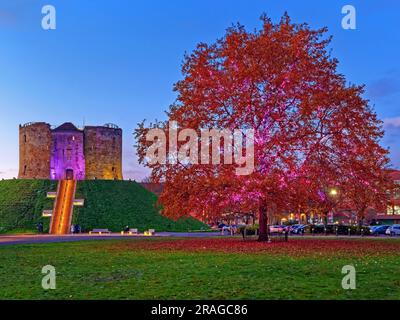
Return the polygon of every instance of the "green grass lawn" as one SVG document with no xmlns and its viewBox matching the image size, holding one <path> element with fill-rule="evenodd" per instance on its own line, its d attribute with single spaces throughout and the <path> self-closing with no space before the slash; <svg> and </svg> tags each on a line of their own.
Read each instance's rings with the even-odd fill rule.
<svg viewBox="0 0 400 320">
<path fill-rule="evenodd" d="M 195 250 L 174 249 L 175 240 L 186 245 L 182 240 L 158 239 L 128 239 L 116 240 L 8 246 L 0 247 L 0 299 L 7 299 L 400 299 L 400 255 L 383 254 L 352 257 L 347 254 L 341 255 L 338 251 L 320 255 L 320 253 L 300 254 L 293 248 L 293 254 L 288 254 L 286 250 L 280 253 L 279 244 L 273 252 L 260 251 L 251 253 L 222 251 L 199 247 Z M 57 272 L 57 290 L 44 291 L 41 287 L 41 268 L 45 265 L 53 265 Z M 341 270 L 343 265 L 353 264 L 357 271 L 357 290 L 343 290 L 341 286 L 342 277 Z M 308 246 L 308 240 L 301 240 L 299 246 Z M 400 244 L 399 240 L 388 240 L 388 243 Z M 226 240 L 206 240 L 210 243 Z M 380 241 L 378 240 L 353 240 L 357 241 Z M 245 245 L 251 247 L 253 242 Z"/>
</svg>

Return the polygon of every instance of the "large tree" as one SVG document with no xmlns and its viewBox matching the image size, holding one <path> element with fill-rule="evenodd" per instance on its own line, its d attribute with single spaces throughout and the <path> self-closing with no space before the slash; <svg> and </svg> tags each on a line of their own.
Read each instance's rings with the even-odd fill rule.
<svg viewBox="0 0 400 320">
<path fill-rule="evenodd" d="M 378 145 L 383 133 L 380 122 L 366 100 L 362 99 L 363 87 L 347 85 L 344 76 L 337 72 L 337 60 L 332 58 L 328 52 L 329 38 L 325 37 L 326 29 L 313 30 L 306 24 L 294 24 L 286 13 L 276 25 L 264 15 L 262 19 L 263 25 L 260 31 L 248 32 L 240 25 L 229 28 L 224 37 L 212 44 L 200 43 L 194 51 L 185 57 L 182 69 L 183 79 L 176 83 L 177 100 L 167 112 L 168 120 L 176 122 L 180 128 L 191 128 L 199 132 L 207 128 L 224 129 L 255 129 L 253 142 L 255 165 L 254 172 L 248 175 L 237 175 L 236 164 L 189 164 L 185 162 L 150 163 L 146 156 L 152 141 L 147 141 L 146 136 L 150 128 L 159 128 L 168 133 L 170 127 L 167 121 L 148 125 L 141 123 L 135 132 L 139 161 L 152 169 L 152 179 L 165 182 L 164 190 L 159 199 L 165 215 L 176 218 L 189 215 L 205 218 L 218 217 L 227 212 L 254 212 L 258 214 L 260 226 L 260 241 L 268 240 L 268 213 L 279 208 L 294 208 L 299 197 L 291 196 L 302 188 L 307 191 L 301 195 L 303 205 L 322 197 L 323 193 L 330 187 L 340 188 L 349 183 L 348 178 L 358 174 L 358 166 L 352 166 L 360 156 L 366 155 L 372 150 L 376 153 L 375 176 L 365 175 L 366 180 L 380 178 L 387 161 L 387 152 Z M 220 152 L 223 159 L 226 148 L 221 145 Z"/>
</svg>

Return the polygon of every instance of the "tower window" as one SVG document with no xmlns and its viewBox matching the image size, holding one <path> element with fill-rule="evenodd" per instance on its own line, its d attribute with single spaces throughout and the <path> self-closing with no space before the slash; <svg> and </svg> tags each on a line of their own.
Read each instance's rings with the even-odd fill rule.
<svg viewBox="0 0 400 320">
<path fill-rule="evenodd" d="M 112 144 L 112 149 L 115 149 L 116 147 L 116 139 L 117 138 L 113 137 Z"/>
<path fill-rule="evenodd" d="M 26 144 L 27 141 L 27 137 L 25 133 L 24 135 L 24 141 Z"/>
<path fill-rule="evenodd" d="M 23 174 L 26 175 L 27 167 L 27 165 L 24 165 L 24 169 Z"/>
<path fill-rule="evenodd" d="M 72 150 L 73 149 L 69 148 L 67 150 L 67 160 L 70 161 L 72 157 Z"/>
</svg>

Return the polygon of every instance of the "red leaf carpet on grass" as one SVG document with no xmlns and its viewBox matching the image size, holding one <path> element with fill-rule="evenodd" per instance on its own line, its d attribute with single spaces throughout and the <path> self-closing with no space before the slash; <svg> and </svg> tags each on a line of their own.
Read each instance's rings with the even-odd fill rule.
<svg viewBox="0 0 400 320">
<path fill-rule="evenodd" d="M 170 239 L 166 240 L 160 239 L 142 240 L 125 242 L 111 245 L 110 250 L 125 250 L 129 249 L 136 250 L 177 251 L 181 251 L 193 253 L 198 252 L 248 253 L 265 254 L 283 254 L 291 256 L 310 256 L 318 255 L 329 256 L 333 255 L 337 256 L 400 255 L 400 241 L 392 241 L 368 239 L 341 240 L 331 239 L 292 239 L 288 242 L 277 241 L 270 243 L 262 243 L 252 240 L 247 240 L 227 238 L 215 238 L 213 239 Z"/>
</svg>

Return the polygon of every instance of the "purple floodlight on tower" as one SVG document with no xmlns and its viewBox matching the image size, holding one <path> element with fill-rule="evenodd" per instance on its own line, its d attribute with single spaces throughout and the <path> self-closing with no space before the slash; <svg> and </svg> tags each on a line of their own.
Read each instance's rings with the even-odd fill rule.
<svg viewBox="0 0 400 320">
<path fill-rule="evenodd" d="M 50 164 L 50 178 L 54 180 L 68 179 L 85 180 L 85 168 L 84 145 L 84 138 L 83 131 L 78 129 L 71 123 L 65 123 L 52 131 L 51 159 Z"/>
</svg>

